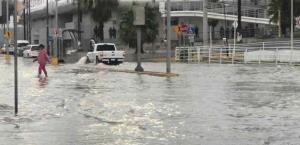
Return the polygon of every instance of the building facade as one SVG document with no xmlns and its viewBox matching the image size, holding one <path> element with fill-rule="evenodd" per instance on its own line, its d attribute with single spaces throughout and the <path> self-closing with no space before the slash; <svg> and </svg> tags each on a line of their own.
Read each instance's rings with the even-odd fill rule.
<svg viewBox="0 0 300 145">
<path fill-rule="evenodd" d="M 232 24 L 237 18 L 236 0 L 228 0 L 215 2 L 211 2 L 208 0 L 206 8 L 208 20 L 207 29 L 211 24 L 212 28 L 212 34 L 214 39 L 222 39 L 225 35 L 229 38 L 233 38 L 233 28 Z M 88 48 L 89 40 L 94 37 L 95 24 L 89 15 L 90 14 L 84 14 L 81 20 L 78 19 L 77 6 L 74 0 L 60 0 L 58 3 L 58 21 L 59 33 L 67 29 L 72 29 L 77 30 L 80 26 L 82 48 Z M 243 37 L 254 37 L 268 35 L 270 26 L 269 19 L 266 12 L 267 8 L 268 0 L 242 0 L 242 31 Z M 171 4 L 172 28 L 174 30 L 180 24 L 184 24 L 195 27 L 194 28 L 195 41 L 202 41 L 203 37 L 203 18 L 204 16 L 203 1 L 199 0 L 172 0 Z M 31 0 L 31 43 L 41 43 L 46 44 L 47 39 L 46 32 L 46 0 Z M 166 13 L 165 0 L 148 0 L 148 2 L 156 3 L 159 6 L 161 14 L 160 30 L 159 39 L 165 39 L 166 21 L 165 22 Z M 49 0 L 49 37 L 51 41 L 56 35 L 57 29 L 55 29 L 55 0 Z M 110 28 L 114 28 L 118 33 L 118 12 L 114 11 L 111 19 L 104 24 L 104 41 L 115 41 L 110 38 L 109 32 Z M 67 33 L 64 33 L 65 47 L 72 47 L 73 43 L 71 34 Z M 182 37 L 178 37 L 178 32 L 172 30 L 172 40 L 176 41 L 180 41 Z M 132 0 L 120 0 L 120 5 L 132 4 Z M 212 20 L 214 24 L 212 25 Z"/>
</svg>

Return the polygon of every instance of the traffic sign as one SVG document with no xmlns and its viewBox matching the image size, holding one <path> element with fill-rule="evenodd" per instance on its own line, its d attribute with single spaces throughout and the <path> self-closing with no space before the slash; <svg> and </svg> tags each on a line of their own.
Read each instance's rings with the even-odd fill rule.
<svg viewBox="0 0 300 145">
<path fill-rule="evenodd" d="M 236 28 L 238 27 L 238 24 L 236 20 L 235 20 L 232 25 L 235 29 Z"/>
<path fill-rule="evenodd" d="M 4 36 L 5 38 L 10 40 L 11 39 L 13 35 L 12 32 L 5 32 Z"/>
<path fill-rule="evenodd" d="M 296 26 L 294 27 L 299 28 L 300 28 L 300 16 L 295 18 L 296 22 Z"/>
<path fill-rule="evenodd" d="M 189 34 L 194 34 L 195 32 L 195 31 L 194 27 L 190 26 L 189 25 L 187 32 Z"/>
</svg>

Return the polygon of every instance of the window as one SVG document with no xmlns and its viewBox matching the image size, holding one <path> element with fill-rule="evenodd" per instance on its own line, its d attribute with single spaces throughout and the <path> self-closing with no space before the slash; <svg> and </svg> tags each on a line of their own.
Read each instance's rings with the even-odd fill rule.
<svg viewBox="0 0 300 145">
<path fill-rule="evenodd" d="M 34 40 L 34 44 L 39 44 L 39 40 Z"/>
<path fill-rule="evenodd" d="M 97 47 L 97 51 L 115 51 L 115 46 L 113 45 L 103 44 L 105 45 L 98 45 Z"/>
<path fill-rule="evenodd" d="M 39 47 L 37 46 L 32 46 L 31 51 L 35 51 L 39 50 Z"/>
<path fill-rule="evenodd" d="M 18 45 L 17 43 L 18 47 L 23 47 L 28 45 L 28 43 L 18 43 Z"/>
<path fill-rule="evenodd" d="M 171 25 L 173 26 L 178 25 L 179 22 L 178 17 L 172 17 L 171 20 Z"/>
</svg>

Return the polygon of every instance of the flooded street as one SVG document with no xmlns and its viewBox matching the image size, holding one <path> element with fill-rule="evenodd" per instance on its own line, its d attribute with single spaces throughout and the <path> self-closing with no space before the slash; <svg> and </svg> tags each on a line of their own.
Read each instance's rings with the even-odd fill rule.
<svg viewBox="0 0 300 145">
<path fill-rule="evenodd" d="M 13 64 L 6 64 L 3 57 L 0 57 L 0 140 L 0 144 L 11 145 L 88 145 L 178 145 L 287 145 L 285 144 L 296 145 L 300 143 L 300 67 L 263 65 L 176 64 L 172 64 L 172 71 L 179 74 L 179 77 L 168 78 L 107 71 L 100 68 L 135 69 L 136 63 L 125 63 L 119 66 L 68 64 L 57 66 L 48 66 L 49 79 L 37 79 L 37 63 L 32 63 L 31 59 L 19 59 L 19 116 L 14 117 L 13 110 L 14 99 L 13 72 Z M 144 70 L 152 71 L 165 71 L 165 63 L 143 63 Z"/>
</svg>

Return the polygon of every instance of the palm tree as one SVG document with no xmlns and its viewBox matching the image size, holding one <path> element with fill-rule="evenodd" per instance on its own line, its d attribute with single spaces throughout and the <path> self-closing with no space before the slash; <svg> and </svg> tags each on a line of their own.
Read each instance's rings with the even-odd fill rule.
<svg viewBox="0 0 300 145">
<path fill-rule="evenodd" d="M 97 24 L 97 25 L 94 30 L 97 31 L 95 34 L 97 38 L 98 36 L 101 41 L 103 41 L 104 40 L 103 31 L 105 21 L 106 23 L 112 16 L 112 11 L 116 9 L 117 8 L 119 4 L 118 0 L 77 0 L 77 1 L 79 8 L 83 10 L 83 12 L 92 14 L 91 15 L 91 17 Z"/>
<path fill-rule="evenodd" d="M 282 19 L 282 9 L 283 1 L 281 0 L 271 0 L 270 4 L 269 2 L 268 10 L 268 14 L 270 17 L 270 22 L 277 23 L 278 29 L 278 37 L 281 37 L 282 33 L 281 27 Z"/>
<path fill-rule="evenodd" d="M 142 43 L 153 43 L 156 39 L 158 35 L 159 22 L 158 17 L 159 19 L 159 12 L 158 7 L 153 7 L 148 4 L 146 4 L 145 9 L 145 24 L 142 28 Z M 133 48 L 137 48 L 136 28 L 133 23 L 134 19 L 134 13 L 132 7 L 121 12 L 120 30 L 119 35 L 121 40 L 129 45 L 129 47 Z M 143 52 L 144 54 L 143 46 L 142 44 L 142 54 Z"/>
<path fill-rule="evenodd" d="M 214 30 L 218 23 L 218 20 L 213 19 L 209 19 L 208 21 L 208 25 L 212 27 L 212 39 L 216 38 L 215 37 L 215 31 Z"/>
<path fill-rule="evenodd" d="M 242 25 L 241 20 L 241 0 L 238 0 L 238 4 L 237 2 L 238 6 L 237 4 L 238 9 L 237 7 L 238 11 L 238 25 L 237 30 L 240 34 L 241 32 Z"/>
</svg>

